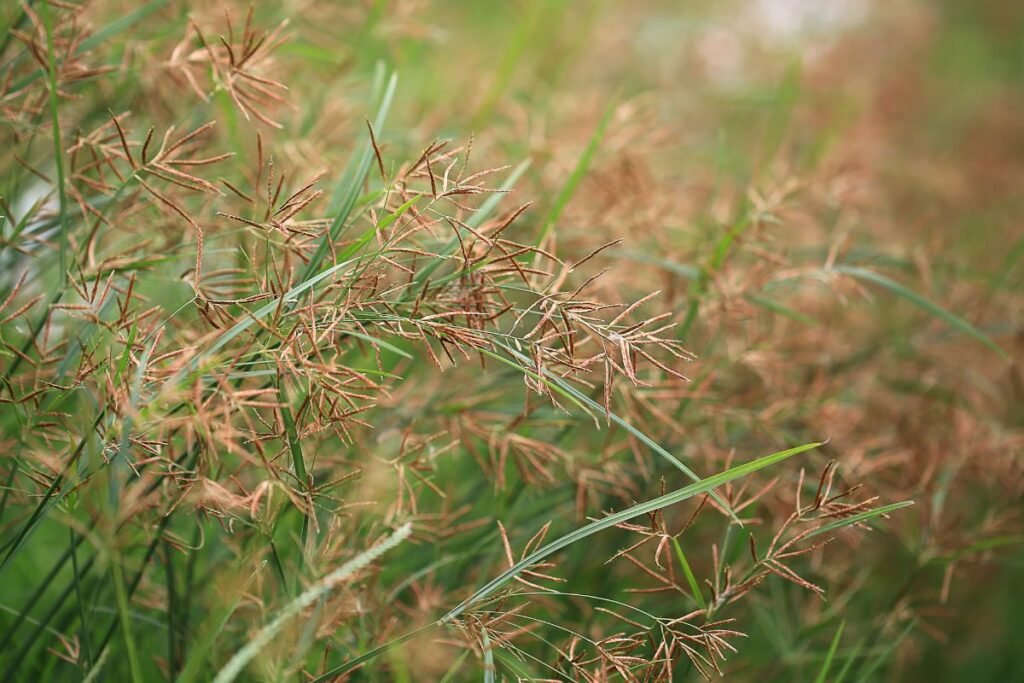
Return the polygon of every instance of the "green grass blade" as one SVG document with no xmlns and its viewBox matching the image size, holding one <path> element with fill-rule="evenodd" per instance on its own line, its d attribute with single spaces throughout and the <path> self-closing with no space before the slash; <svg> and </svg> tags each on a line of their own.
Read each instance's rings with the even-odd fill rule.
<svg viewBox="0 0 1024 683">
<path fill-rule="evenodd" d="M 174 558 L 172 554 L 172 547 L 169 541 L 163 540 L 164 560 L 164 583 L 167 592 L 166 609 L 167 633 L 167 654 L 168 680 L 174 680 L 179 662 L 178 631 L 178 621 L 177 617 L 179 610 L 176 579 L 174 567 Z"/>
<path fill-rule="evenodd" d="M 101 411 L 94 421 L 88 433 L 81 438 L 78 445 L 65 464 L 61 472 L 53 481 L 34 510 L 30 517 L 11 544 L 8 551 L 0 565 L 0 574 L 4 570 L 33 532 L 41 519 L 46 516 L 50 509 L 66 496 L 70 487 L 63 487 L 64 482 L 72 468 L 77 462 L 89 440 L 98 428 L 105 413 Z"/>
<path fill-rule="evenodd" d="M 900 644 L 910 633 L 915 627 L 917 622 L 914 620 L 909 623 L 896 637 L 891 639 L 883 651 L 863 668 L 858 679 L 858 683 L 866 683 L 875 679 L 874 674 L 885 662 L 891 658 Z"/>
<path fill-rule="evenodd" d="M 190 361 L 168 381 L 178 383 L 183 380 L 186 374 L 199 368 L 202 362 L 206 360 L 254 325 L 256 321 L 265 318 L 275 311 L 282 302 L 297 301 L 298 296 L 310 290 L 322 281 L 345 268 L 357 262 L 358 258 L 352 258 L 336 264 L 311 277 L 307 278 L 280 297 L 271 301 L 240 321 L 220 335 L 207 349 L 193 357 Z"/>
<path fill-rule="evenodd" d="M 111 568 L 115 592 L 118 616 L 120 623 L 127 657 L 133 683 L 143 683 L 144 679 L 138 657 L 137 649 L 133 632 L 133 626 L 130 619 L 128 599 L 120 558 L 114 557 Z"/>
<path fill-rule="evenodd" d="M 360 332 L 356 330 L 346 330 L 345 335 L 362 340 L 372 345 L 391 352 L 399 356 L 408 360 L 412 360 L 414 356 L 403 349 L 391 343 L 377 337 Z M 390 373 L 376 373 L 386 376 Z M 377 372 L 371 370 L 370 374 Z"/>
<path fill-rule="evenodd" d="M 753 294 L 748 294 L 743 297 L 754 304 L 772 312 L 802 323 L 810 325 L 817 324 L 814 319 L 784 304 L 769 298 Z"/>
<path fill-rule="evenodd" d="M 374 156 L 373 146 L 368 135 L 359 152 L 354 155 L 334 190 L 334 194 L 329 209 L 335 216 L 327 231 L 320 240 L 317 248 L 303 272 L 302 280 L 307 280 L 315 274 L 328 254 L 331 243 L 338 239 L 355 205 L 371 167 Z M 383 130 L 397 86 L 397 74 L 392 74 L 378 105 L 373 127 L 378 135 Z"/>
<path fill-rule="evenodd" d="M 400 205 L 394 212 L 381 219 L 377 227 L 378 230 L 384 230 L 397 220 L 416 204 L 418 203 L 422 196 L 416 196 Z"/>
<path fill-rule="evenodd" d="M 525 160 L 518 165 L 513 170 L 499 187 L 465 222 L 472 228 L 477 228 L 490 216 L 504 197 L 514 186 L 529 167 L 531 161 Z M 452 254 L 458 249 L 459 239 L 455 236 L 437 253 L 439 257 L 433 260 L 417 272 L 413 285 L 408 288 L 410 298 L 414 297 L 423 283 L 427 281 L 436 270 L 447 259 L 443 258 Z M 452 276 L 457 277 L 458 273 Z"/>
<path fill-rule="evenodd" d="M 473 129 L 480 129 L 485 126 L 493 113 L 495 107 L 501 99 L 524 56 L 530 53 L 532 48 L 536 47 L 535 29 L 543 13 L 544 2 L 531 2 L 529 8 L 519 14 L 520 20 L 505 50 L 501 60 L 473 118 L 472 125 Z"/>
<path fill-rule="evenodd" d="M 299 438 L 297 433 L 296 427 L 290 407 L 288 394 L 283 379 L 279 375 L 278 380 L 278 389 L 281 401 L 280 409 L 284 423 L 286 440 L 291 454 L 294 472 L 304 490 L 308 485 L 307 472 Z"/>
<path fill-rule="evenodd" d="M 77 545 L 83 537 L 77 535 L 72 527 L 69 527 L 69 546 L 73 575 L 73 582 L 81 629 L 82 649 L 84 657 L 82 661 L 83 666 L 89 666 L 94 660 L 92 651 L 89 620 L 86 615 L 86 610 L 81 583 L 82 571 L 77 559 Z"/>
<path fill-rule="evenodd" d="M 480 227 L 491 215 L 506 194 L 510 192 L 532 163 L 527 159 L 520 162 L 505 179 L 496 192 L 492 193 L 481 205 L 477 211 L 464 222 L 471 227 Z M 453 253 L 457 245 L 457 241 L 450 244 L 448 253 Z"/>
<path fill-rule="evenodd" d="M 614 112 L 616 102 L 614 98 L 606 106 L 604 113 L 571 174 L 557 196 L 545 220 L 543 228 L 536 244 L 541 247 L 549 236 L 561 214 L 575 193 L 580 183 L 587 173 Z"/>
<path fill-rule="evenodd" d="M 661 457 L 669 462 L 695 482 L 701 482 L 701 477 L 650 437 L 613 411 L 606 413 L 609 419 L 627 431 Z M 551 386 L 557 387 L 560 394 L 569 397 L 578 405 L 582 405 L 587 412 L 593 411 L 598 414 L 606 412 L 604 407 L 562 378 L 546 373 L 544 380 Z M 522 364 L 517 366 L 524 372 L 528 372 L 528 366 L 532 362 L 528 357 L 509 346 L 497 341 L 496 345 Z M 727 502 L 716 493 L 711 491 L 712 498 L 730 514 L 736 522 L 740 523 L 739 519 L 733 512 Z"/>
<path fill-rule="evenodd" d="M 440 619 L 439 623 L 448 623 L 471 607 L 490 595 L 530 567 L 558 551 L 601 531 L 608 529 L 620 523 L 711 491 L 719 486 L 812 449 L 819 447 L 822 443 L 811 443 L 771 454 L 711 476 L 670 493 L 633 506 L 623 511 L 609 515 L 561 537 L 530 554 L 490 581 Z"/>
<path fill-rule="evenodd" d="M 20 669 L 22 663 L 45 632 L 54 632 L 50 625 L 60 611 L 74 589 L 73 584 L 68 584 L 57 596 L 48 611 L 42 615 L 40 619 L 26 619 L 34 624 L 35 628 L 24 641 L 12 658 L 11 654 L 12 650 L 7 648 L 0 650 L 5 657 L 4 662 L 8 665 L 0 678 L 4 681 L 19 680 L 15 675 Z M 95 559 L 93 555 L 82 568 L 82 574 L 87 573 Z M 29 604 L 23 613 L 35 605 Z"/>
<path fill-rule="evenodd" d="M 707 610 L 707 604 L 703 596 L 698 582 L 677 538 L 673 537 L 672 539 L 675 552 L 678 560 L 681 566 L 691 592 L 693 599 L 701 610 Z"/>
<path fill-rule="evenodd" d="M 245 646 L 237 652 L 219 672 L 214 679 L 214 683 L 231 683 L 244 670 L 245 666 L 265 648 L 281 630 L 288 621 L 316 602 L 355 573 L 362 570 L 384 554 L 398 545 L 411 534 L 412 528 L 411 523 L 406 523 L 385 539 L 372 546 L 331 572 L 283 608 L 275 619 L 253 636 Z"/>
<path fill-rule="evenodd" d="M 459 655 L 442 678 L 440 679 L 439 683 L 451 683 L 457 673 L 461 668 L 471 651 L 467 649 L 463 651 L 463 653 Z"/>
<path fill-rule="evenodd" d="M 154 531 L 138 569 L 130 583 L 124 586 L 125 605 L 132 599 L 139 587 L 146 572 L 147 567 L 153 559 L 165 531 L 173 515 L 167 514 L 162 516 Z M 122 629 L 126 628 L 126 623 L 119 610 L 97 647 L 102 656 L 119 625 Z"/>
<path fill-rule="evenodd" d="M 294 473 L 302 490 L 308 493 L 313 483 L 307 472 L 301 443 L 291 409 L 284 378 L 279 377 L 277 384 L 281 402 L 280 409 L 285 428 L 285 437 L 292 459 Z M 304 565 L 310 525 L 310 516 L 316 514 L 314 509 L 303 512 L 299 542 L 299 550 L 296 554 L 297 566 L 301 569 Z M 283 568 L 278 559 L 278 568 L 283 580 Z M 275 558 L 277 554 L 275 549 Z"/>
<path fill-rule="evenodd" d="M 79 53 L 86 52 L 100 46 L 118 34 L 131 28 L 168 4 L 169 0 L 153 0 L 144 5 L 110 21 L 83 40 L 78 50 Z"/>
<path fill-rule="evenodd" d="M 88 35 L 77 47 L 72 56 L 81 55 L 108 42 L 117 35 L 127 30 L 168 4 L 169 0 L 153 0 L 153 1 L 108 23 L 101 27 L 94 33 Z M 42 74 L 38 71 L 33 71 L 17 81 L 11 88 L 16 92 L 34 83 Z M 8 29 L 3 29 L 4 40 L 0 45 L 0 56 L 5 52 L 7 43 L 12 35 Z M 40 13 L 40 16 L 46 11 L 45 7 Z M 60 65 L 66 60 L 59 60 Z"/>
<path fill-rule="evenodd" d="M 914 505 L 914 501 L 903 501 L 886 505 L 881 507 L 856 514 L 846 518 L 837 520 L 828 524 L 822 526 L 807 534 L 806 538 L 809 538 L 834 531 L 866 521 L 873 518 L 885 515 L 894 511 Z"/>
<path fill-rule="evenodd" d="M 6 480 L 4 481 L 2 493 L 0 493 L 0 523 L 2 523 L 7 509 L 7 504 L 9 500 L 9 495 L 13 487 L 13 483 L 17 472 L 17 467 L 13 462 L 9 469 Z"/>
<path fill-rule="evenodd" d="M 814 683 L 826 683 L 828 674 L 830 669 L 838 647 L 845 625 L 845 620 L 840 624 L 832 640 L 824 661 Z"/>
<path fill-rule="evenodd" d="M 58 98 L 57 68 L 53 36 L 53 25 L 48 1 L 40 4 L 40 13 L 45 31 L 47 50 L 47 73 L 56 176 L 58 202 L 59 228 L 57 239 L 59 246 L 59 269 L 58 276 L 60 284 L 58 289 L 63 289 L 67 275 L 67 253 L 69 246 L 68 236 L 67 199 L 65 183 L 64 152 L 61 139 Z"/>
<path fill-rule="evenodd" d="M 347 662 L 324 673 L 309 683 L 326 683 L 337 680 L 339 676 L 353 670 L 400 645 L 410 641 L 435 628 L 438 623 L 430 623 L 417 629 L 404 634 L 370 650 Z"/>
<path fill-rule="evenodd" d="M 324 683 L 348 672 L 401 644 L 417 637 L 435 626 L 447 624 L 471 607 L 496 591 L 530 566 L 574 543 L 617 524 L 710 491 L 719 486 L 812 449 L 819 447 L 822 443 L 811 443 L 768 455 L 717 474 L 673 492 L 608 516 L 574 531 L 542 547 L 493 579 L 433 624 L 429 624 L 370 650 L 318 677 L 311 683 Z"/>
<path fill-rule="evenodd" d="M 699 267 L 689 264 L 683 264 L 640 251 L 625 249 L 610 250 L 611 255 L 616 256 L 639 263 L 649 264 L 689 281 L 693 281 L 701 278 L 702 272 Z"/>
<path fill-rule="evenodd" d="M 258 575 L 254 574 L 250 575 L 228 603 L 218 611 L 213 621 L 204 628 L 191 648 L 189 656 L 182 671 L 176 680 L 176 683 L 192 683 L 204 675 L 207 666 L 206 661 L 217 639 L 236 610 L 247 589 Z"/>
<path fill-rule="evenodd" d="M 833 266 L 833 271 L 845 274 L 877 285 L 900 297 L 905 299 L 935 317 L 943 321 L 953 328 L 969 336 L 995 352 L 1004 360 L 1009 362 L 1010 358 L 1007 352 L 990 338 L 966 320 L 945 309 L 928 299 L 898 282 L 876 272 L 862 267 L 845 265 Z"/>
<path fill-rule="evenodd" d="M 483 653 L 484 667 L 484 683 L 495 683 L 496 677 L 496 669 L 494 659 L 494 654 L 486 628 L 481 628 L 481 644 Z"/>
<path fill-rule="evenodd" d="M 858 659 L 865 646 L 866 642 L 863 638 L 854 646 L 853 650 L 846 659 L 842 667 L 836 675 L 832 683 L 841 683 L 851 671 L 854 665 Z"/>
</svg>

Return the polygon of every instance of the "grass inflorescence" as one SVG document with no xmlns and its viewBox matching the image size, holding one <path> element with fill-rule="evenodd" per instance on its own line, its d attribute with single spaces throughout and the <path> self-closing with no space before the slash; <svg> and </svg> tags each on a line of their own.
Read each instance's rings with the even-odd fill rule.
<svg viewBox="0 0 1024 683">
<path fill-rule="evenodd" d="M 1014 589 L 1022 564 L 1024 236 L 1020 232 L 1021 51 L 1010 27 L 1024 28 L 1024 11 L 925 3 L 828 11 L 772 3 L 444 3 L 431 0 L 295 4 L 25 0 L 0 9 L 0 600 L 0 681 L 389 681 L 1014 680 L 1024 674 L 1010 644 L 1024 610 Z"/>
</svg>

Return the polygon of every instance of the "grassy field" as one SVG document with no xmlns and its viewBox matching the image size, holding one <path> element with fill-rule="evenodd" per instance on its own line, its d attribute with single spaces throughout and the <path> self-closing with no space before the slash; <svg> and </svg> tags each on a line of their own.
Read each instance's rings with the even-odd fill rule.
<svg viewBox="0 0 1024 683">
<path fill-rule="evenodd" d="M 361 0 L 209 3 L 183 0 L 12 0 L 0 6 L 0 681 L 691 681 L 1024 681 L 1024 370 L 1024 5 L 1004 0 L 717 1 L 639 0 Z"/>
</svg>

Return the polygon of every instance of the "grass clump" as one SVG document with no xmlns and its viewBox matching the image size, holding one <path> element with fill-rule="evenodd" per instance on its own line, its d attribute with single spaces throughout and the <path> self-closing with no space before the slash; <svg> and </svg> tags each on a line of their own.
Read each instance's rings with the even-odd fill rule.
<svg viewBox="0 0 1024 683">
<path fill-rule="evenodd" d="M 986 126 L 1016 133 L 1009 79 L 1014 46 L 984 47 L 993 18 L 946 8 L 807 15 L 787 29 L 739 3 L 685 9 L 653 0 L 638 7 L 537 1 L 483 11 L 478 3 L 390 2 L 281 5 L 35 1 L 4 7 L 0 89 L 0 373 L 0 676 L 5 680 L 396 680 L 913 680 L 939 677 L 934 666 L 1010 681 L 1020 669 L 1012 655 L 981 655 L 1021 621 L 1006 594 L 1020 561 L 1020 311 L 1019 229 L 995 256 L 978 241 L 1020 218 L 1010 190 L 1020 163 L 987 140 Z M 983 53 L 955 65 L 988 78 L 932 129 L 914 130 L 915 117 L 939 97 L 950 53 L 965 43 Z M 885 109 L 886 54 L 911 66 L 892 79 L 921 85 Z M 889 35 L 920 25 L 935 28 L 878 52 L 863 46 L 865 31 Z M 923 197 L 942 203 L 943 227 L 917 212 Z M 839 96 L 822 84 L 859 77 Z M 839 22 L 825 41 L 816 22 Z M 845 72 L 852 54 L 864 72 Z"/>
</svg>

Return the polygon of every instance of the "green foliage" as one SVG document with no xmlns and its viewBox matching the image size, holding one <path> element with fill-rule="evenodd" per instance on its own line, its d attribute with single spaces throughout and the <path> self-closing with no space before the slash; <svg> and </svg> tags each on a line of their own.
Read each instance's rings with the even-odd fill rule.
<svg viewBox="0 0 1024 683">
<path fill-rule="evenodd" d="M 1024 10 L 999 1 L 818 6 L 814 3 L 524 2 L 219 3 L 32 0 L 0 6 L 0 627 L 2 681 L 476 681 L 559 680 L 945 681 L 1024 679 L 1012 636 L 1023 628 L 1020 446 L 1024 441 L 1022 354 L 1024 107 L 1019 91 Z"/>
</svg>

